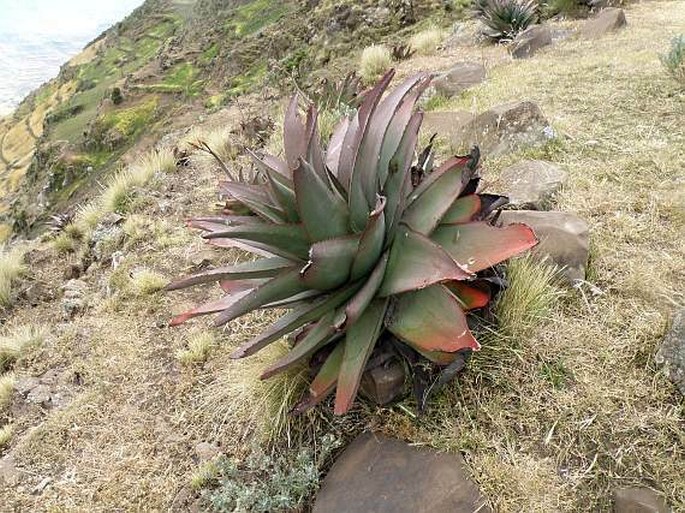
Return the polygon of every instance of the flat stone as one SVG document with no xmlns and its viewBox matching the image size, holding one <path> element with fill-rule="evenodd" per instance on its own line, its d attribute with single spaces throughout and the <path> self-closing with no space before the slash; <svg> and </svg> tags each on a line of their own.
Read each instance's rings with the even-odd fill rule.
<svg viewBox="0 0 685 513">
<path fill-rule="evenodd" d="M 478 115 L 456 132 L 452 141 L 453 148 L 466 151 L 475 144 L 479 146 L 484 156 L 498 156 L 522 148 L 543 144 L 555 136 L 554 131 L 536 103 L 528 101 L 508 103 L 496 106 L 489 110 Z"/>
<path fill-rule="evenodd" d="M 685 396 L 685 307 L 675 314 L 669 331 L 664 338 L 658 351 L 655 359 L 658 364 L 663 366 L 663 371 L 675 384 L 681 393 Z"/>
<path fill-rule="evenodd" d="M 463 458 L 457 454 L 439 453 L 432 449 L 412 447 L 404 442 L 368 433 L 359 436 L 343 453 L 334 464 L 325 479 L 315 501 L 313 513 L 474 513 L 491 513 L 490 509 L 474 482 L 467 477 Z"/>
<path fill-rule="evenodd" d="M 430 136 L 435 133 L 442 137 L 446 138 L 451 141 L 459 137 L 465 125 L 473 120 L 474 116 L 470 113 L 466 111 L 431 111 L 424 114 L 423 122 L 421 128 L 422 132 Z"/>
<path fill-rule="evenodd" d="M 483 65 L 475 62 L 459 62 L 447 71 L 433 80 L 433 88 L 440 94 L 448 98 L 455 96 L 467 89 L 483 82 L 486 77 L 486 71 Z"/>
<path fill-rule="evenodd" d="M 512 42 L 510 49 L 512 57 L 519 59 L 523 59 L 531 57 L 540 49 L 553 43 L 552 33 L 549 27 L 544 25 L 534 25 L 517 35 Z"/>
<path fill-rule="evenodd" d="M 507 188 L 505 194 L 509 197 L 510 205 L 516 208 L 538 210 L 544 210 L 551 202 L 554 196 L 567 182 L 567 173 L 559 167 L 549 162 L 537 160 L 524 160 L 506 168 L 501 173 L 501 181 Z"/>
<path fill-rule="evenodd" d="M 644 487 L 632 487 L 630 488 L 621 488 L 614 491 L 614 513 L 670 513 L 670 509 L 662 497 L 652 490 Z"/>
<path fill-rule="evenodd" d="M 589 256 L 589 228 L 586 222 L 572 214 L 555 211 L 510 210 L 501 212 L 500 221 L 503 226 L 514 223 L 525 223 L 533 229 L 540 242 L 532 251 L 532 254 L 541 258 L 546 258 L 561 268 L 562 276 L 572 283 L 578 280 L 584 280 Z"/>
<path fill-rule="evenodd" d="M 360 393 L 378 405 L 385 405 L 404 395 L 405 391 L 406 372 L 402 363 L 396 357 L 377 367 L 364 372 L 360 385 Z"/>
<path fill-rule="evenodd" d="M 611 8 L 602 9 L 595 17 L 585 22 L 580 31 L 581 36 L 587 39 L 594 39 L 599 38 L 609 33 L 620 29 L 627 25 L 627 21 L 623 10 L 619 8 Z"/>
</svg>

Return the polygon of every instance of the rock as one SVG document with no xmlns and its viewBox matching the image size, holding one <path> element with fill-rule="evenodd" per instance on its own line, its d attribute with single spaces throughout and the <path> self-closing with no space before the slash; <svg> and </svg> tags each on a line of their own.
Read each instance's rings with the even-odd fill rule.
<svg viewBox="0 0 685 513">
<path fill-rule="evenodd" d="M 459 62 L 445 73 L 437 77 L 433 82 L 433 86 L 437 92 L 449 98 L 458 94 L 472 86 L 482 83 L 486 77 L 486 70 L 482 64 L 471 62 Z"/>
<path fill-rule="evenodd" d="M 16 467 L 14 458 L 12 454 L 9 454 L 0 459 L 0 484 L 4 484 L 11 485 L 15 484 L 20 478 L 20 473 Z"/>
<path fill-rule="evenodd" d="M 430 136 L 435 133 L 452 141 L 458 138 L 466 124 L 473 120 L 474 116 L 468 112 L 464 111 L 447 111 L 439 112 L 434 111 L 430 112 L 425 112 L 421 130 L 426 134 Z"/>
<path fill-rule="evenodd" d="M 31 493 L 34 495 L 38 495 L 43 492 L 43 490 L 49 485 L 52 480 L 53 479 L 49 477 L 45 477 L 32 489 Z"/>
<path fill-rule="evenodd" d="M 195 453 L 198 458 L 199 462 L 203 463 L 211 460 L 215 457 L 220 454 L 220 449 L 218 445 L 213 443 L 205 442 L 201 442 L 195 445 Z"/>
<path fill-rule="evenodd" d="M 51 391 L 49 386 L 45 384 L 40 384 L 35 387 L 27 394 L 26 399 L 27 402 L 38 404 L 45 408 L 50 408 L 52 405 L 52 398 Z"/>
<path fill-rule="evenodd" d="M 491 513 L 490 509 L 476 486 L 466 475 L 463 458 L 457 454 L 439 453 L 431 449 L 412 447 L 405 442 L 367 433 L 358 437 L 341 455 L 328 473 L 317 496 L 312 513 L 344 512 L 349 513 L 472 513 Z"/>
<path fill-rule="evenodd" d="M 63 297 L 61 302 L 62 310 L 66 319 L 69 319 L 84 308 L 86 304 L 85 296 L 88 287 L 87 283 L 82 280 L 72 279 L 62 286 L 63 293 Z"/>
<path fill-rule="evenodd" d="M 524 160 L 506 168 L 501 173 L 501 182 L 506 189 L 505 193 L 509 197 L 511 206 L 524 209 L 543 210 L 549 205 L 553 196 L 567 183 L 567 173 L 559 167 L 548 162 L 537 160 Z"/>
<path fill-rule="evenodd" d="M 533 254 L 542 258 L 546 257 L 562 269 L 562 275 L 571 283 L 577 280 L 584 280 L 589 254 L 589 228 L 586 222 L 574 215 L 567 213 L 554 211 L 510 210 L 501 212 L 500 220 L 503 225 L 514 223 L 524 223 L 530 226 L 536 234 L 540 242 L 533 250 Z"/>
<path fill-rule="evenodd" d="M 669 331 L 664 338 L 655 358 L 657 364 L 662 365 L 665 373 L 675 384 L 682 394 L 685 395 L 685 307 L 675 314 Z"/>
<path fill-rule="evenodd" d="M 512 56 L 517 59 L 522 59 L 532 57 L 538 50 L 553 43 L 551 29 L 546 25 L 533 25 L 516 36 L 512 43 L 510 51 Z"/>
<path fill-rule="evenodd" d="M 595 39 L 603 36 L 608 33 L 615 31 L 627 25 L 627 21 L 623 10 L 619 8 L 606 8 L 601 11 L 593 18 L 585 22 L 580 31 L 582 37 L 589 39 Z"/>
<path fill-rule="evenodd" d="M 406 377 L 405 368 L 399 360 L 395 358 L 375 368 L 368 370 L 363 374 L 360 386 L 360 390 L 362 394 L 375 403 L 379 405 L 386 405 L 404 394 Z"/>
<path fill-rule="evenodd" d="M 554 131 L 540 109 L 535 103 L 528 101 L 522 101 L 499 105 L 477 116 L 459 130 L 452 142 L 456 149 L 467 150 L 474 145 L 478 145 L 485 156 L 497 156 L 523 147 L 539 145 L 546 142 L 555 136 Z"/>
<path fill-rule="evenodd" d="M 621 488 L 614 491 L 614 513 L 670 513 L 670 509 L 665 502 L 662 497 L 652 490 L 644 487 L 634 487 L 630 488 Z"/>
</svg>

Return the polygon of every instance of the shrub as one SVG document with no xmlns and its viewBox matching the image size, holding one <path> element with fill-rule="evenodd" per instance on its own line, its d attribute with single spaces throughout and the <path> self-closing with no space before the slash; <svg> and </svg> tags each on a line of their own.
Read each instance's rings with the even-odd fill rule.
<svg viewBox="0 0 685 513">
<path fill-rule="evenodd" d="M 373 45 L 364 49 L 361 56 L 360 67 L 360 74 L 365 83 L 371 83 L 375 81 L 391 67 L 392 62 L 390 50 L 384 46 L 380 45 Z"/>
<path fill-rule="evenodd" d="M 483 34 L 487 37 L 496 41 L 504 41 L 511 40 L 520 32 L 524 30 L 537 21 L 537 2 L 534 0 L 488 0 L 484 4 L 480 2 L 476 4 L 481 13 L 477 15 L 484 25 Z"/>
<path fill-rule="evenodd" d="M 442 43 L 444 37 L 444 33 L 441 29 L 433 27 L 418 33 L 411 37 L 409 44 L 412 49 L 418 54 L 423 55 L 430 55 L 434 54 Z"/>
<path fill-rule="evenodd" d="M 672 40 L 669 52 L 661 56 L 661 60 L 668 73 L 681 84 L 685 86 L 685 35 L 679 35 Z"/>
<path fill-rule="evenodd" d="M 25 272 L 25 268 L 23 252 L 18 248 L 9 249 L 0 247 L 0 306 L 5 308 L 11 305 L 12 297 L 12 288 L 17 279 Z"/>
<path fill-rule="evenodd" d="M 395 71 L 390 72 L 367 94 L 352 120 L 345 118 L 336 129 L 326 152 L 316 131 L 315 109 L 309 109 L 305 122 L 299 115 L 297 97 L 293 98 L 284 116 L 284 160 L 271 156 L 252 155 L 262 174 L 254 185 L 227 181 L 220 184 L 223 195 L 231 200 L 220 215 L 191 220 L 190 225 L 205 231 L 205 238 L 224 247 L 236 244 L 265 258 L 198 273 L 167 285 L 170 290 L 219 281 L 227 296 L 174 317 L 170 325 L 178 325 L 200 314 L 219 313 L 214 326 L 222 326 L 249 312 L 265 307 L 288 308 L 289 312 L 232 353 L 233 358 L 247 357 L 302 327 L 293 349 L 263 372 L 264 380 L 309 360 L 316 376 L 297 411 L 307 410 L 336 389 L 335 412 L 342 415 L 352 406 L 364 368 L 380 339 L 391 341 L 391 346 L 412 354 L 440 367 L 457 361 L 460 352 L 480 349 L 469 328 L 465 312 L 484 307 L 490 300 L 488 280 L 482 279 L 497 264 L 534 246 L 538 242 L 532 230 L 522 223 L 499 228 L 488 222 L 493 211 L 506 202 L 504 197 L 475 193 L 480 181 L 478 148 L 464 156 L 454 156 L 435 168 L 430 144 L 414 159 L 422 115 L 412 111 L 431 80 L 429 74 L 416 75 L 382 98 Z M 251 214 L 235 216 L 234 205 Z"/>
</svg>

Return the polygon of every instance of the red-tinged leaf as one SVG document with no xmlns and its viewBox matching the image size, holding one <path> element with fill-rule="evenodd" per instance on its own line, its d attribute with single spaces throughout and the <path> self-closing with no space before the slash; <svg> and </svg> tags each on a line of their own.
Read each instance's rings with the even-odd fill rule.
<svg viewBox="0 0 685 513">
<path fill-rule="evenodd" d="M 318 111 L 313 105 L 308 109 L 307 126 L 307 147 L 305 156 L 305 160 L 309 163 L 322 180 L 327 181 L 327 172 L 325 167 L 318 128 Z"/>
<path fill-rule="evenodd" d="M 245 314 L 266 304 L 293 296 L 305 290 L 304 286 L 299 279 L 299 271 L 295 270 L 288 270 L 271 279 L 245 295 L 238 301 L 222 312 L 215 320 L 214 325 L 221 326 Z"/>
<path fill-rule="evenodd" d="M 343 360 L 340 369 L 338 380 L 334 413 L 340 415 L 347 412 L 357 394 L 358 389 L 365 366 L 381 332 L 388 304 L 388 299 L 373 301 L 357 321 L 348 327 L 345 339 Z"/>
<path fill-rule="evenodd" d="M 524 224 L 514 224 L 500 228 L 491 226 L 485 222 L 475 222 L 459 225 L 440 225 L 430 237 L 457 261 L 469 270 L 474 273 L 493 266 L 507 259 L 535 246 L 538 241 L 532 229 Z"/>
<path fill-rule="evenodd" d="M 349 117 L 344 117 L 338 124 L 334 130 L 329 143 L 326 153 L 326 165 L 332 174 L 337 177 L 338 175 L 339 163 L 343 142 L 346 134 L 349 127 L 350 121 Z"/>
<path fill-rule="evenodd" d="M 318 404 L 330 394 L 334 390 L 339 374 L 344 352 L 344 342 L 340 342 L 329 355 L 314 379 L 310 385 L 308 395 L 294 407 L 294 413 L 303 413 Z"/>
<path fill-rule="evenodd" d="M 346 302 L 359 289 L 360 285 L 354 284 L 341 289 L 336 292 L 325 297 L 308 302 L 294 309 L 280 318 L 265 330 L 233 352 L 230 358 L 242 358 L 254 354 L 271 343 L 300 327 L 319 319 L 324 315 L 328 314 Z"/>
<path fill-rule="evenodd" d="M 350 119 L 341 147 L 340 155 L 338 159 L 338 167 L 336 175 L 346 191 L 349 191 L 354 162 L 360 138 L 359 133 L 360 129 L 358 113 L 355 113 Z"/>
<path fill-rule="evenodd" d="M 424 180 L 414 189 L 409 199 L 409 204 L 423 194 L 436 181 L 445 173 L 449 172 L 457 168 L 457 169 L 464 168 L 470 171 L 464 175 L 464 186 L 468 183 L 471 177 L 470 175 L 474 172 L 469 165 L 474 161 L 471 155 L 467 155 L 465 156 L 453 156 L 448 159 L 434 171 L 426 176 Z"/>
<path fill-rule="evenodd" d="M 200 272 L 174 281 L 165 287 L 166 291 L 176 290 L 199 284 L 212 282 L 229 279 L 234 280 L 239 280 L 263 278 L 267 278 L 275 276 L 284 270 L 293 266 L 293 262 L 280 257 L 274 257 L 254 261 L 241 263 L 231 266 L 226 266 Z"/>
<path fill-rule="evenodd" d="M 387 199 L 386 215 L 386 243 L 390 244 L 393 239 L 396 227 L 404 207 L 408 193 L 411 189 L 411 177 L 410 171 L 423 115 L 420 111 L 412 115 L 397 149 L 389 164 L 388 176 L 382 192 Z"/>
<path fill-rule="evenodd" d="M 356 280 L 364 276 L 374 268 L 378 261 L 383 250 L 385 235 L 385 223 L 384 212 L 386 203 L 385 198 L 379 197 L 374 209 L 370 214 L 365 228 L 361 235 L 358 251 L 355 257 L 351 272 L 351 279 Z"/>
<path fill-rule="evenodd" d="M 435 285 L 424 289 L 404 294 L 398 297 L 386 320 L 386 326 L 388 330 L 401 340 L 423 351 L 435 351 L 454 352 L 461 349 L 468 348 L 478 350 L 480 346 L 471 333 L 467 323 L 466 317 L 457 299 L 442 285 Z"/>
<path fill-rule="evenodd" d="M 256 165 L 260 169 L 265 173 L 273 173 L 277 174 L 287 181 L 291 181 L 291 174 L 286 163 L 278 158 L 268 154 L 259 155 L 247 148 L 246 151 Z"/>
<path fill-rule="evenodd" d="M 199 316 L 223 311 L 239 301 L 244 297 L 249 294 L 250 290 L 247 290 L 236 294 L 225 296 L 218 300 L 211 302 L 205 304 L 187 311 L 172 318 L 169 324 L 171 326 L 175 326 L 184 323 L 190 319 Z"/>
<path fill-rule="evenodd" d="M 438 365 L 442 366 L 446 366 L 454 362 L 455 359 L 461 355 L 458 352 L 452 353 L 441 351 L 426 351 L 415 345 L 410 343 L 406 343 L 427 359 L 432 362 Z"/>
<path fill-rule="evenodd" d="M 355 323 L 370 304 L 379 289 L 384 277 L 387 266 L 388 256 L 386 252 L 377 263 L 376 267 L 365 282 L 363 286 L 355 295 L 346 306 L 343 312 L 335 319 L 335 325 L 337 329 L 344 329 L 344 326 Z"/>
<path fill-rule="evenodd" d="M 485 307 L 490 302 L 490 294 L 489 292 L 473 286 L 461 281 L 453 281 L 445 284 L 446 287 L 454 294 L 461 304 L 464 310 L 471 310 Z"/>
<path fill-rule="evenodd" d="M 269 251 L 280 256 L 306 259 L 310 248 L 307 235 L 302 225 L 292 224 L 270 224 L 264 223 L 230 227 L 225 227 L 222 231 L 212 232 L 202 236 L 206 239 L 219 239 L 223 238 L 236 239 L 247 242 L 248 244 L 255 243 L 266 245 Z"/>
<path fill-rule="evenodd" d="M 295 195 L 292 183 L 288 179 L 270 169 L 266 172 L 267 178 L 271 191 L 273 197 L 280 208 L 285 214 L 287 221 L 291 223 L 296 223 L 300 221 Z"/>
<path fill-rule="evenodd" d="M 304 161 L 300 161 L 299 165 L 293 172 L 294 185 L 300 217 L 311 242 L 319 241 L 347 235 L 349 231 L 349 212 L 347 206 L 337 192 L 331 189 L 329 182 L 325 181 L 315 172 L 311 166 Z"/>
<path fill-rule="evenodd" d="M 403 214 L 402 221 L 415 231 L 424 235 L 428 235 L 432 232 L 455 201 L 470 178 L 471 171 L 464 165 L 455 165 L 441 172 L 437 171 L 430 176 L 430 185 L 424 188 L 420 194 L 410 196 L 410 202 Z"/>
<path fill-rule="evenodd" d="M 264 186 L 260 186 L 240 183 L 236 182 L 224 182 L 222 188 L 234 198 L 246 206 L 257 215 L 269 221 L 276 223 L 283 223 L 287 221 L 285 212 L 273 203 L 269 195 Z"/>
<path fill-rule="evenodd" d="M 284 120 L 283 145 L 286 159 L 289 169 L 295 169 L 298 165 L 299 160 L 305 155 L 307 142 L 305 126 L 302 121 L 298 111 L 298 100 L 297 95 L 293 95 L 285 113 Z"/>
<path fill-rule="evenodd" d="M 307 357 L 320 348 L 336 339 L 335 333 L 336 331 L 332 324 L 334 313 L 335 312 L 331 311 L 320 319 L 312 328 L 308 330 L 305 336 L 290 350 L 288 354 L 266 369 L 261 375 L 261 379 L 267 379 L 275 375 L 288 369 L 301 360 Z"/>
<path fill-rule="evenodd" d="M 439 246 L 425 236 L 404 227 L 399 232 L 390 251 L 389 260 L 384 279 L 378 294 L 383 297 L 424 288 L 437 283 L 453 280 L 465 280 L 470 278 L 474 275 L 463 268 L 447 253 Z"/>
<path fill-rule="evenodd" d="M 359 246 L 359 236 L 347 236 L 321 241 L 313 244 L 310 249 L 308 262 L 300 272 L 302 281 L 310 288 L 323 291 L 333 289 L 347 282 L 350 276 L 350 272 Z"/>
<path fill-rule="evenodd" d="M 440 222 L 442 224 L 462 224 L 470 222 L 474 219 L 474 217 L 481 209 L 481 199 L 479 195 L 474 194 L 458 198 L 451 206 L 443 216 Z"/>
</svg>

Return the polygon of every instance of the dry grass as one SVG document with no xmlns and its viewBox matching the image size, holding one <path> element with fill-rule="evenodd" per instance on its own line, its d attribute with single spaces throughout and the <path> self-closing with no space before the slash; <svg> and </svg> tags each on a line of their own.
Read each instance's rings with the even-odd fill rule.
<svg viewBox="0 0 685 513">
<path fill-rule="evenodd" d="M 6 248 L 0 247 L 0 308 L 5 308 L 11 305 L 12 297 L 12 287 L 16 281 L 26 270 L 23 251 L 20 247 Z"/>
<path fill-rule="evenodd" d="M 74 252 L 76 248 L 77 242 L 70 234 L 66 232 L 62 232 L 55 237 L 52 241 L 53 246 L 56 251 L 61 254 L 65 254 Z"/>
<path fill-rule="evenodd" d="M 166 277 L 157 272 L 147 269 L 143 269 L 132 273 L 130 284 L 133 291 L 140 296 L 146 296 L 157 292 L 163 288 L 169 281 Z"/>
<path fill-rule="evenodd" d="M 196 364 L 205 362 L 213 348 L 216 346 L 216 340 L 214 334 L 211 332 L 203 331 L 205 332 L 196 333 L 190 336 L 187 343 L 187 348 L 177 351 L 176 356 L 179 361 L 186 365 Z"/>
<path fill-rule="evenodd" d="M 7 331 L 5 335 L 0 335 L 0 371 L 5 369 L 11 364 L 23 356 L 26 351 L 43 343 L 46 335 L 46 331 L 44 327 L 35 325 L 20 325 L 12 328 Z"/>
<path fill-rule="evenodd" d="M 14 432 L 13 425 L 8 424 L 0 428 L 0 449 L 1 449 L 10 442 Z"/>
<path fill-rule="evenodd" d="M 442 43 L 445 37 L 444 31 L 436 27 L 432 27 L 412 36 L 409 41 L 410 48 L 420 55 L 430 55 L 435 54 Z"/>
<path fill-rule="evenodd" d="M 16 382 L 16 378 L 14 374 L 10 372 L 0 375 L 0 411 L 2 411 L 11 401 L 12 396 Z"/>
<path fill-rule="evenodd" d="M 390 50 L 386 47 L 381 45 L 371 45 L 363 50 L 360 61 L 359 70 L 360 75 L 366 84 L 370 84 L 376 81 L 382 75 L 392 67 L 392 59 Z"/>
</svg>

